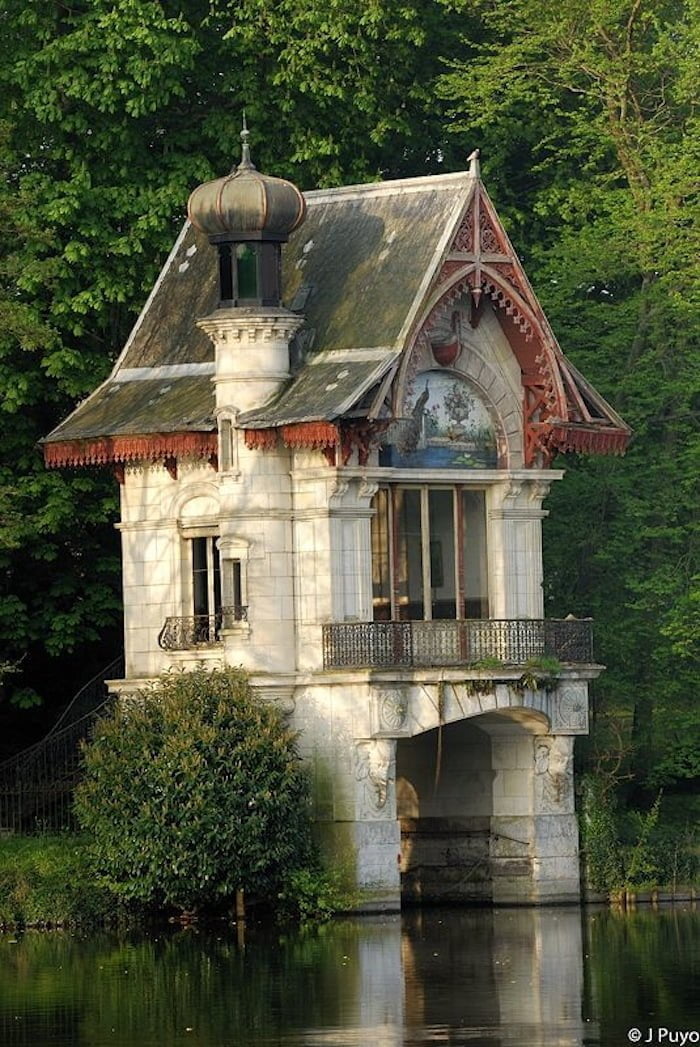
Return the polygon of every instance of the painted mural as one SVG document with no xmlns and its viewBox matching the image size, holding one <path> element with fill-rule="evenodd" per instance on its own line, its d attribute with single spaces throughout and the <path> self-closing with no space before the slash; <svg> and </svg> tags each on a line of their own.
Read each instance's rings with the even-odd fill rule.
<svg viewBox="0 0 700 1047">
<path fill-rule="evenodd" d="M 382 457 L 384 464 L 402 467 L 454 468 L 495 468 L 497 464 L 497 444 L 495 430 L 488 410 L 483 400 L 473 387 L 457 374 L 442 371 L 429 371 L 417 376 L 404 418 L 392 431 Z"/>
</svg>

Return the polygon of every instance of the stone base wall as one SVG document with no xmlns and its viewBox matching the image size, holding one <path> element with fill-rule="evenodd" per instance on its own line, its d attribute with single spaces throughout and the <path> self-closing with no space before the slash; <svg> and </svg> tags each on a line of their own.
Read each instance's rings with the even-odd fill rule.
<svg viewBox="0 0 700 1047">
<path fill-rule="evenodd" d="M 410 904 L 431 903 L 484 903 L 492 901 L 492 877 L 489 848 L 490 838 L 490 819 L 486 817 L 466 818 L 404 818 L 400 819 L 402 860 L 401 891 L 403 901 Z"/>
<path fill-rule="evenodd" d="M 327 867 L 338 870 L 353 899 L 353 909 L 359 912 L 384 912 L 401 911 L 401 892 L 399 872 L 400 847 L 401 843 L 398 821 L 316 821 L 316 836 Z"/>
</svg>

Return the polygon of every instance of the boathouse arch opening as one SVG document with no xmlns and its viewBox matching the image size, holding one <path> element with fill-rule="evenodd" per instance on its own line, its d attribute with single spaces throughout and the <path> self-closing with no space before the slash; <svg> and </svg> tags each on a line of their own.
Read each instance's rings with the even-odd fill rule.
<svg viewBox="0 0 700 1047">
<path fill-rule="evenodd" d="M 536 799 L 537 742 L 548 735 L 548 719 L 535 711 L 521 708 L 487 713 L 446 724 L 396 742 L 396 802 L 401 831 L 401 896 L 406 903 L 449 902 L 489 903 L 518 896 L 527 898 L 532 891 L 533 865 L 536 855 Z"/>
</svg>

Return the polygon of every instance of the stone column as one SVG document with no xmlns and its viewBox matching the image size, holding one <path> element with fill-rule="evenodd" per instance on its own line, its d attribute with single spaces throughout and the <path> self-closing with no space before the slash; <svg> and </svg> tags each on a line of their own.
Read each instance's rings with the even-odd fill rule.
<svg viewBox="0 0 700 1047">
<path fill-rule="evenodd" d="M 534 741 L 532 866 L 533 899 L 539 901 L 578 901 L 580 897 L 580 883 L 578 837 L 578 828 L 574 805 L 573 736 L 562 734 L 537 736 Z"/>
<path fill-rule="evenodd" d="M 216 361 L 214 378 L 217 409 L 232 408 L 240 412 L 252 410 L 265 404 L 289 376 L 289 342 L 304 321 L 302 316 L 279 307 L 221 308 L 197 321 L 198 326 L 208 334 L 215 347 Z"/>
<path fill-rule="evenodd" d="M 323 623 L 368 621 L 372 617 L 370 520 L 372 515 L 371 500 L 378 486 L 359 477 L 345 478 L 340 470 L 334 471 L 325 466 L 310 467 L 309 453 L 296 452 L 293 476 L 294 552 L 297 583 L 298 665 L 303 670 L 316 670 L 322 667 L 321 627 Z"/>
<path fill-rule="evenodd" d="M 549 513 L 542 508 L 542 501 L 549 489 L 552 480 L 562 478 L 562 471 L 550 471 L 550 474 L 538 474 L 537 478 L 510 477 L 504 484 L 495 486 L 490 490 L 489 519 L 490 566 L 492 589 L 492 617 L 510 619 L 526 618 L 541 619 L 544 615 L 541 522 Z"/>
<path fill-rule="evenodd" d="M 212 340 L 217 354 L 214 381 L 221 442 L 218 481 L 220 496 L 219 532 L 224 589 L 222 603 L 231 599 L 232 560 L 241 562 L 242 601 L 247 607 L 247 624 L 237 623 L 223 630 L 227 663 L 242 665 L 251 672 L 293 673 L 296 659 L 295 620 L 295 596 L 291 519 L 290 452 L 283 447 L 263 451 L 246 446 L 244 430 L 238 428 L 238 415 L 264 405 L 289 377 L 289 342 L 304 318 L 281 307 L 257 307 L 220 309 L 197 322 Z"/>
<path fill-rule="evenodd" d="M 362 909 L 400 909 L 400 860 L 401 840 L 396 808 L 396 740 L 391 738 L 374 738 L 355 741 L 354 756 L 355 800 L 355 818 L 353 832 L 357 856 L 357 884 L 360 892 Z"/>
</svg>

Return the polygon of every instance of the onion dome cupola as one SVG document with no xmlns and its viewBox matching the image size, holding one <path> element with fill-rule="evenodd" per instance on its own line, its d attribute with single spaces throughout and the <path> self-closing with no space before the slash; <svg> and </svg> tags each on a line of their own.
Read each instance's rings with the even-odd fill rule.
<svg viewBox="0 0 700 1047">
<path fill-rule="evenodd" d="M 254 306 L 280 306 L 282 297 L 281 280 L 281 245 L 304 220 L 306 207 L 302 192 L 291 181 L 266 175 L 257 170 L 251 160 L 245 116 L 241 133 L 242 155 L 240 164 L 226 176 L 200 185 L 191 193 L 188 204 L 188 216 L 194 226 L 208 235 L 210 242 L 217 246 L 219 257 L 219 307 Z"/>
</svg>

